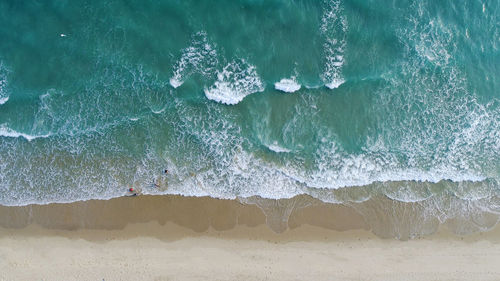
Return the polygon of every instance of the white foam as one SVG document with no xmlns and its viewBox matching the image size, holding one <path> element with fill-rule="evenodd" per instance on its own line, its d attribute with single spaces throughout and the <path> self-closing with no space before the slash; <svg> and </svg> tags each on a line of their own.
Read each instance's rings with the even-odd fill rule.
<svg viewBox="0 0 500 281">
<path fill-rule="evenodd" d="M 209 88 L 205 88 L 204 91 L 207 98 L 218 102 L 230 105 L 236 104 L 243 100 L 248 95 L 258 92 L 264 91 L 264 84 L 258 74 L 255 66 L 248 63 L 243 59 L 238 60 L 234 60 L 223 68 L 223 70 L 217 73 L 217 81 Z"/>
<path fill-rule="evenodd" d="M 455 182 L 470 181 L 475 182 L 490 178 L 498 178 L 498 174 L 493 163 L 498 160 L 500 132 L 500 110 L 496 98 L 489 106 L 479 103 L 474 92 L 470 92 L 466 77 L 453 60 L 456 49 L 453 43 L 453 34 L 438 21 L 434 22 L 421 19 L 425 17 L 432 18 L 430 13 L 407 19 L 414 24 L 412 29 L 398 30 L 399 41 L 406 45 L 406 60 L 398 62 L 392 67 L 395 71 L 383 77 L 391 84 L 377 91 L 374 106 L 385 119 L 379 124 L 381 140 L 374 141 L 378 144 L 365 147 L 367 153 L 377 155 L 386 162 L 385 168 L 367 178 L 383 181 L 412 180 L 430 182 L 438 182 L 442 180 L 450 180 Z M 421 6 L 425 3 L 419 1 L 416 8 L 427 13 L 430 8 Z M 398 151 L 406 159 L 404 163 L 391 151 Z M 409 114 L 403 114 L 391 108 L 405 109 Z M 392 142 L 390 149 L 379 145 Z M 382 161 L 379 166 L 384 167 Z"/>
<path fill-rule="evenodd" d="M 12 129 L 8 128 L 6 124 L 1 124 L 0 127 L 0 137 L 10 137 L 15 138 L 22 137 L 29 141 L 30 141 L 37 138 L 44 138 L 49 136 L 48 134 L 46 135 L 31 135 L 23 133 L 18 132 Z"/>
<path fill-rule="evenodd" d="M 282 79 L 278 82 L 275 83 L 275 89 L 281 91 L 288 93 L 292 93 L 297 91 L 300 90 L 301 86 L 302 85 L 298 84 L 294 76 L 290 79 L 285 79 L 287 78 Z"/>
<path fill-rule="evenodd" d="M 324 85 L 330 89 L 335 89 L 337 88 L 345 82 L 345 80 L 343 79 L 335 79 L 329 83 L 328 83 Z"/>
<path fill-rule="evenodd" d="M 0 105 L 5 104 L 9 99 L 8 95 L 7 97 L 0 98 Z"/>
<path fill-rule="evenodd" d="M 435 64 L 440 66 L 447 65 L 451 57 L 449 52 L 453 47 L 455 40 L 453 40 L 453 32 L 446 27 L 441 21 L 437 20 L 438 21 L 431 21 L 427 24 L 418 24 L 415 29 L 419 30 L 418 35 L 410 37 L 410 42 L 414 47 L 417 53 L 422 57 Z M 409 32 L 405 30 L 404 33 Z M 468 32 L 466 29 L 467 35 L 468 37 Z"/>
<path fill-rule="evenodd" d="M 172 87 L 177 88 L 183 84 L 183 81 L 178 81 L 179 77 L 173 77 L 171 78 L 170 78 L 169 82 Z"/>
<path fill-rule="evenodd" d="M 189 47 L 183 49 L 181 57 L 174 65 L 173 74 L 169 81 L 171 86 L 175 88 L 179 87 L 192 75 L 196 73 L 206 76 L 213 73 L 217 64 L 217 53 L 215 47 L 209 41 L 206 33 L 202 31 L 194 34 Z"/>
<path fill-rule="evenodd" d="M 342 68 L 344 64 L 344 53 L 346 46 L 347 20 L 343 12 L 342 4 L 340 0 L 325 0 L 323 4 L 324 8 L 321 24 L 321 31 L 325 41 L 323 46 L 325 55 L 325 61 L 324 72 L 322 75 L 322 79 L 325 84 L 325 86 L 331 89 L 335 89 L 345 82 L 342 73 Z"/>
<path fill-rule="evenodd" d="M 155 114 L 160 114 L 164 112 L 165 112 L 165 111 L 167 108 L 167 106 L 163 106 L 161 109 L 157 110 L 155 110 L 151 109 L 151 113 L 152 112 Z"/>
<path fill-rule="evenodd" d="M 301 165 L 289 160 L 285 166 L 279 165 L 250 152 L 240 151 L 228 157 L 217 158 L 220 168 L 211 171 L 210 176 L 200 176 L 199 182 L 203 182 L 203 192 L 212 196 L 260 196 L 273 199 L 288 198 L 304 193 L 313 194 L 315 188 L 330 190 L 348 187 L 363 186 L 388 182 L 407 181 L 435 183 L 444 181 L 461 182 L 480 182 L 489 177 L 498 177 L 497 175 L 486 174 L 474 167 L 482 154 L 492 160 L 498 159 L 497 153 L 500 142 L 500 130 L 495 130 L 499 114 L 495 114 L 499 110 L 466 108 L 471 116 L 461 116 L 451 125 L 457 126 L 459 120 L 469 120 L 470 126 L 462 126 L 463 130 L 448 134 L 431 131 L 438 127 L 434 122 L 428 123 L 429 130 L 420 135 L 413 130 L 409 131 L 398 123 L 393 124 L 391 119 L 396 115 L 387 112 L 388 119 L 384 127 L 392 131 L 400 128 L 404 130 L 402 144 L 394 153 L 393 148 L 386 139 L 380 138 L 368 143 L 361 154 L 354 154 L 344 151 L 334 142 L 335 136 L 325 135 L 320 138 L 323 143 L 317 150 L 314 156 L 314 167 L 310 170 L 301 169 Z M 428 114 L 446 113 L 452 108 L 459 107 L 457 103 L 461 101 L 471 107 L 473 102 L 458 97 L 463 96 L 464 92 L 454 95 L 455 91 L 463 91 L 464 86 L 451 84 L 446 85 L 432 84 L 425 88 L 418 88 L 430 82 L 411 75 L 421 75 L 412 68 L 405 69 L 396 81 L 410 87 L 404 89 L 409 91 L 409 101 L 430 99 L 426 104 L 432 105 L 431 109 L 436 112 L 426 112 L 420 116 L 408 116 L 408 120 L 395 119 L 395 121 L 410 121 L 406 125 L 414 129 L 412 118 L 427 118 Z M 455 146 L 449 146 L 450 151 L 443 155 L 438 163 L 424 159 L 428 165 L 423 167 L 416 161 L 434 154 L 433 150 L 421 150 L 422 146 L 432 148 L 433 139 L 425 140 L 425 136 L 432 137 L 437 134 L 460 140 Z M 407 201 L 426 200 L 427 193 L 411 193 L 410 189 L 407 193 L 389 193 L 398 200 Z M 200 139 L 230 139 L 226 132 L 220 136 L 218 131 Z M 483 144 L 485 138 L 489 141 L 488 146 L 492 152 L 485 153 L 480 149 L 473 149 Z M 279 147 L 277 143 L 273 143 L 267 148 L 278 153 L 287 148 Z M 228 145 L 218 144 L 213 150 L 223 150 L 214 154 L 222 156 Z M 467 167 L 468 162 L 460 163 L 459 159 L 467 159 L 470 153 L 475 153 L 472 159 L 471 167 Z M 397 98 L 400 99 L 401 84 L 391 86 Z M 307 112 L 293 115 L 300 120 L 313 115 Z M 457 73 L 453 74 L 445 81 L 461 81 Z M 450 105 L 439 100 L 447 95 L 452 99 Z M 387 89 L 382 89 L 380 100 L 385 102 L 383 97 L 387 98 Z M 312 109 L 314 104 L 308 103 L 296 108 Z M 403 153 L 408 162 L 402 162 L 399 153 Z M 212 122 L 221 122 L 216 119 L 207 122 L 213 126 Z M 411 83 L 407 82 L 406 75 L 410 75 Z M 381 107 L 390 111 L 390 107 L 385 105 Z M 441 118 L 451 118 L 447 114 Z M 439 123 L 447 123 L 438 118 Z M 321 196 L 316 198 L 326 200 Z M 470 146 L 467 151 L 462 150 Z"/>
<path fill-rule="evenodd" d="M 275 142 L 274 143 L 267 146 L 270 150 L 275 152 L 278 153 L 287 153 L 291 152 L 291 150 L 286 148 L 284 148 L 280 146 Z"/>
<path fill-rule="evenodd" d="M 226 198 L 259 196 L 274 199 L 290 198 L 300 194 L 310 194 L 321 200 L 330 200 L 327 194 L 315 196 L 318 189 L 331 190 L 347 187 L 364 186 L 380 182 L 410 181 L 435 183 L 445 180 L 460 181 L 482 181 L 486 177 L 472 170 L 457 170 L 447 164 L 435 165 L 430 169 L 424 169 L 402 166 L 398 158 L 385 148 L 383 140 L 378 139 L 364 149 L 363 153 L 354 155 L 342 150 L 335 142 L 333 136 L 323 134 L 320 138 L 321 145 L 316 150 L 313 170 L 305 169 L 300 161 L 291 160 L 285 165 L 276 163 L 242 148 L 243 139 L 238 129 L 237 123 L 233 123 L 231 115 L 223 107 L 207 106 L 207 115 L 194 117 L 184 102 L 175 107 L 182 111 L 183 121 L 182 127 L 202 142 L 209 156 L 201 161 L 203 170 L 168 192 L 198 196 L 205 195 L 222 198 Z M 423 200 L 425 193 L 412 194 L 410 189 L 408 194 L 390 193 L 400 200 Z M 272 151 L 279 153 L 290 153 L 289 149 L 282 147 L 275 141 L 266 146 Z M 362 201 L 365 197 L 356 199 Z"/>
<path fill-rule="evenodd" d="M 307 85 L 308 84 L 304 85 L 306 87 L 304 88 L 311 89 L 318 89 L 324 86 L 322 85 L 324 84 L 313 84 Z"/>
<path fill-rule="evenodd" d="M 5 104 L 9 99 L 9 95 L 6 88 L 7 86 L 7 74 L 8 70 L 4 65 L 2 61 L 0 61 L 0 105 Z"/>
</svg>

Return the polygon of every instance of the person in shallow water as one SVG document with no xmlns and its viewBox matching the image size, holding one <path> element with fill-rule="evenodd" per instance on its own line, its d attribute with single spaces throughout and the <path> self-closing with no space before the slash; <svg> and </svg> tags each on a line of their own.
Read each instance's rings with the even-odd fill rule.
<svg viewBox="0 0 500 281">
<path fill-rule="evenodd" d="M 158 188 L 159 189 L 161 188 L 162 178 L 161 176 L 157 178 L 158 179 L 153 182 L 154 187 Z M 167 187 L 168 183 L 166 177 L 164 180 L 165 189 Z M 164 173 L 167 177 L 168 175 L 168 170 L 166 169 L 165 168 Z"/>
<path fill-rule="evenodd" d="M 131 186 L 128 190 L 128 195 L 126 196 L 135 196 L 140 195 L 140 191 L 132 187 Z"/>
</svg>

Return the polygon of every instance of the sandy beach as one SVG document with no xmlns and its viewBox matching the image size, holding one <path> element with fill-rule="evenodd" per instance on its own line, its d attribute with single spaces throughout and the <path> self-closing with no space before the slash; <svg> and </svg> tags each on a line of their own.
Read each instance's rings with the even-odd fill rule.
<svg viewBox="0 0 500 281">
<path fill-rule="evenodd" d="M 500 273 L 500 230 L 461 237 L 442 229 L 435 234 L 407 241 L 379 238 L 372 233 L 362 217 L 348 207 L 337 205 L 316 205 L 292 210 L 288 222 L 288 229 L 281 233 L 274 232 L 266 224 L 266 216 L 256 205 L 242 205 L 239 201 L 173 196 L 140 196 L 136 198 L 121 198 L 104 201 L 90 201 L 73 203 L 0 208 L 0 280 L 498 280 Z"/>
</svg>

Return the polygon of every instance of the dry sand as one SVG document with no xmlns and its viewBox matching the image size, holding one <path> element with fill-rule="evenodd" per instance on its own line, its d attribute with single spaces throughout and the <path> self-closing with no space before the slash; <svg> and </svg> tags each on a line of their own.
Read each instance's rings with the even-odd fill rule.
<svg viewBox="0 0 500 281">
<path fill-rule="evenodd" d="M 361 217 L 353 210 L 347 207 L 321 204 L 292 211 L 288 223 L 290 229 L 280 234 L 274 233 L 265 224 L 266 218 L 261 210 L 254 205 L 243 205 L 236 201 L 172 196 L 141 196 L 136 198 L 122 198 L 110 200 L 20 207 L 0 207 L 0 280 L 381 280 L 500 280 L 500 233 L 498 229 L 485 233 L 461 237 L 442 231 L 424 238 L 407 241 L 379 238 L 371 233 Z"/>
</svg>

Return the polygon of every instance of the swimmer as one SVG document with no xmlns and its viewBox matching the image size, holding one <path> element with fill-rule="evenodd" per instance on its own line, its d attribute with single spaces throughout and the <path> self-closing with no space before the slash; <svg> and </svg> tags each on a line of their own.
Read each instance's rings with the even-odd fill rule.
<svg viewBox="0 0 500 281">
<path fill-rule="evenodd" d="M 153 186 L 157 188 L 160 188 L 161 179 L 159 178 L 155 181 L 154 179 L 153 182 Z"/>
</svg>

